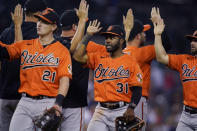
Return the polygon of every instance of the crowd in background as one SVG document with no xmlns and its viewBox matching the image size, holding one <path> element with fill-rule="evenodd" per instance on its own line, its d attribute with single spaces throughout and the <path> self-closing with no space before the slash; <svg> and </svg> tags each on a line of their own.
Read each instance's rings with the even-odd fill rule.
<svg viewBox="0 0 197 131">
<path fill-rule="evenodd" d="M 197 22 L 196 12 L 197 4 L 197 0 L 87 0 L 90 5 L 89 15 L 89 19 L 98 18 L 102 23 L 103 29 L 112 24 L 122 24 L 122 15 L 127 13 L 125 12 L 130 8 L 132 8 L 134 13 L 135 18 L 140 19 L 144 24 L 148 23 L 151 24 L 150 17 L 151 8 L 154 6 L 158 6 L 166 24 L 167 32 L 171 42 L 172 46 L 170 53 L 177 53 L 182 52 L 187 53 L 189 50 L 188 42 L 184 39 L 184 34 L 192 34 L 193 31 L 196 30 L 195 25 Z M 150 97 L 148 101 L 148 114 L 147 131 L 175 131 L 181 112 L 183 104 L 182 103 L 182 86 L 179 79 L 178 73 L 169 69 L 163 65 L 158 63 L 155 61 L 152 62 L 151 75 L 151 90 Z M 5 28 L 9 26 L 11 22 L 10 12 L 14 9 L 14 6 L 18 3 L 24 4 L 25 0 L 0 0 L 0 14 L 1 18 L 0 23 L 0 32 Z M 80 0 L 46 0 L 47 4 L 52 8 L 56 10 L 60 15 L 64 10 L 73 8 L 78 7 Z M 90 77 L 88 93 L 88 103 L 89 105 L 86 109 L 86 123 L 88 123 L 94 111 L 96 104 L 93 99 L 93 82 L 92 77 Z M 149 44 L 153 43 L 154 37 L 153 30 L 149 30 L 151 31 L 147 31 L 147 43 Z M 100 38 L 95 38 L 96 40 L 100 40 Z"/>
</svg>

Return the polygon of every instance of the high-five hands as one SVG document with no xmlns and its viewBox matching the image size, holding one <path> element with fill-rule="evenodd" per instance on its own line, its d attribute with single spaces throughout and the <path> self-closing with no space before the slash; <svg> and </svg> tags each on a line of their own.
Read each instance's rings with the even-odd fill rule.
<svg viewBox="0 0 197 131">
<path fill-rule="evenodd" d="M 127 13 L 126 18 L 123 14 L 123 21 L 125 32 L 128 31 L 130 32 L 132 29 L 134 25 L 134 18 L 132 9 L 129 9 Z"/>
<path fill-rule="evenodd" d="M 23 10 L 20 4 L 18 4 L 15 8 L 14 13 L 11 13 L 11 16 L 13 21 L 16 27 L 17 26 L 21 26 L 23 21 Z"/>
<path fill-rule="evenodd" d="M 151 18 L 150 18 L 152 22 L 156 22 L 160 20 L 161 19 L 160 12 L 158 7 L 153 7 L 151 11 Z"/>
<path fill-rule="evenodd" d="M 75 9 L 76 11 L 76 13 L 79 19 L 81 20 L 85 20 L 85 22 L 88 18 L 88 17 L 89 3 L 88 5 L 86 0 L 81 0 L 79 7 L 79 9 Z"/>
<path fill-rule="evenodd" d="M 93 35 L 99 32 L 102 28 L 101 26 L 100 28 L 100 24 L 102 24 L 96 19 L 97 20 L 90 21 L 89 25 L 87 29 L 87 34 L 92 35 Z"/>
<path fill-rule="evenodd" d="M 161 35 L 164 30 L 165 26 L 163 19 L 159 19 L 157 22 L 153 22 L 154 28 L 154 34 L 157 35 Z"/>
</svg>

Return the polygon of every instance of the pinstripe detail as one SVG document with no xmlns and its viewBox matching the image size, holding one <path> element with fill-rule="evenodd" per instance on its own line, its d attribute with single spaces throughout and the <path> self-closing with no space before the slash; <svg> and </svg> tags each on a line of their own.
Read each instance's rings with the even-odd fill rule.
<svg viewBox="0 0 197 131">
<path fill-rule="evenodd" d="M 142 101 L 142 115 L 141 113 L 142 117 L 142 121 L 143 119 L 143 113 L 144 115 L 143 110 L 143 105 L 144 103 Z"/>
</svg>

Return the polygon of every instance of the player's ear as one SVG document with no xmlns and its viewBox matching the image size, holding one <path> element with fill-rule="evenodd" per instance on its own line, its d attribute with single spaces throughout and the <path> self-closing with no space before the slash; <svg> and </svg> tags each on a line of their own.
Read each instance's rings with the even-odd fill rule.
<svg viewBox="0 0 197 131">
<path fill-rule="evenodd" d="M 122 44 L 123 44 L 125 40 L 122 38 L 120 40 L 121 45 Z"/>
<path fill-rule="evenodd" d="M 52 27 L 52 31 L 55 31 L 57 29 L 57 25 L 55 24 L 53 24 Z"/>
<path fill-rule="evenodd" d="M 140 39 L 141 39 L 141 34 L 139 32 L 135 37 L 135 38 Z"/>
</svg>

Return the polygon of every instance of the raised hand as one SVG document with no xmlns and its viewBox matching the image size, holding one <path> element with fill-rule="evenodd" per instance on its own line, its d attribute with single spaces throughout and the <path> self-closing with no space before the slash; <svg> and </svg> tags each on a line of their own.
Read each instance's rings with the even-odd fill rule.
<svg viewBox="0 0 197 131">
<path fill-rule="evenodd" d="M 152 22 L 156 22 L 160 20 L 161 19 L 160 12 L 158 7 L 153 7 L 151 11 L 151 18 L 150 18 Z"/>
<path fill-rule="evenodd" d="M 89 25 L 87 29 L 87 33 L 90 35 L 94 35 L 94 34 L 99 32 L 102 28 L 101 26 L 100 28 L 100 24 L 102 24 L 96 19 L 97 20 L 90 21 Z"/>
<path fill-rule="evenodd" d="M 153 22 L 154 28 L 154 34 L 157 35 L 161 35 L 164 30 L 165 26 L 163 19 L 159 19 L 157 22 Z"/>
<path fill-rule="evenodd" d="M 16 27 L 17 26 L 21 26 L 23 21 L 23 10 L 20 4 L 18 4 L 15 8 L 14 13 L 11 13 L 12 19 Z"/>
<path fill-rule="evenodd" d="M 132 9 L 129 9 L 127 13 L 126 18 L 123 14 L 123 21 L 125 32 L 128 31 L 130 32 L 132 30 L 134 23 L 134 18 Z"/>
<path fill-rule="evenodd" d="M 88 5 L 86 0 L 81 0 L 79 7 L 79 9 L 75 9 L 78 17 L 80 20 L 85 20 L 85 22 L 88 18 L 88 17 L 89 3 Z"/>
</svg>

